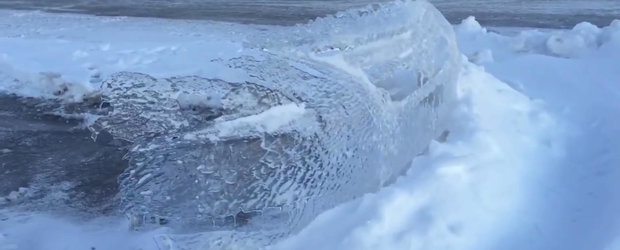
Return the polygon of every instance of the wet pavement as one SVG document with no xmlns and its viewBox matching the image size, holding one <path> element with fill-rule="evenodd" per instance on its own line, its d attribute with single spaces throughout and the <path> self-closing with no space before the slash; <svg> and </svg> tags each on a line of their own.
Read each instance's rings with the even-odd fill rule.
<svg viewBox="0 0 620 250">
<path fill-rule="evenodd" d="M 92 140 L 90 131 L 84 128 L 80 119 L 66 118 L 53 114 L 57 104 L 49 101 L 0 94 L 0 177 L 0 208 L 17 206 L 25 210 L 40 210 L 88 214 L 90 213 L 105 214 L 117 212 L 117 197 L 118 189 L 117 178 L 127 166 L 127 162 L 123 159 L 124 147 L 118 144 L 114 145 L 105 140 Z"/>
<path fill-rule="evenodd" d="M 334 13 L 340 10 L 362 6 L 387 0 L 259 0 L 253 1 L 243 0 L 73 0 L 0 0 L 0 8 L 10 9 L 39 10 L 54 12 L 65 12 L 112 16 L 154 17 L 184 19 L 201 19 L 247 23 L 272 24 L 288 25 L 305 22 L 314 18 Z M 558 28 L 569 28 L 582 21 L 587 21 L 600 26 L 605 26 L 615 19 L 620 19 L 620 0 L 430 0 L 442 11 L 449 21 L 456 23 L 473 14 L 484 26 L 508 26 Z"/>
</svg>

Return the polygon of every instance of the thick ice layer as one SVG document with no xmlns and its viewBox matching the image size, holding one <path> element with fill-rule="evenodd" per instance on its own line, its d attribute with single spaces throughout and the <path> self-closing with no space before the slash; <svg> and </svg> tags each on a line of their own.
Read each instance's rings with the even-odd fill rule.
<svg viewBox="0 0 620 250">
<path fill-rule="evenodd" d="M 228 67 L 246 72 L 252 81 L 244 83 L 232 83 L 196 77 L 157 79 L 144 74 L 126 73 L 118 74 L 103 82 L 104 103 L 111 111 L 92 126 L 94 133 L 105 131 L 118 138 L 132 141 L 136 144 L 128 154 L 130 166 L 120 178 L 123 210 L 134 220 L 134 226 L 139 228 L 154 224 L 164 224 L 180 232 L 187 233 L 236 228 L 240 231 L 262 232 L 251 236 L 266 243 L 298 229 L 324 210 L 390 183 L 410 166 L 411 160 L 442 132 L 455 95 L 455 83 L 459 70 L 459 55 L 451 27 L 438 11 L 424 1 L 383 4 L 346 12 L 301 26 L 284 28 L 253 37 L 246 46 L 263 52 L 226 60 Z"/>
</svg>

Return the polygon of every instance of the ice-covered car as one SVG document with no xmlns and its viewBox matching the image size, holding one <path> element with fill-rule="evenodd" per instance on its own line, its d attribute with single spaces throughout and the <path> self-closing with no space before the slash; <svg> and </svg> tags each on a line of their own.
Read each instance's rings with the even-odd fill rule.
<svg viewBox="0 0 620 250">
<path fill-rule="evenodd" d="M 138 230 L 162 226 L 170 228 L 168 237 L 177 245 L 196 247 L 231 244 L 265 245 L 299 230 L 323 211 L 389 184 L 408 169 L 413 158 L 424 150 L 431 141 L 445 131 L 456 96 L 456 82 L 460 68 L 460 58 L 451 26 L 433 6 L 425 1 L 398 1 L 341 12 L 306 24 L 289 27 L 272 27 L 247 36 L 241 56 L 220 61 L 226 67 L 248 74 L 247 82 L 231 82 L 199 76 L 183 76 L 160 78 L 136 72 L 119 72 L 103 80 L 96 104 L 74 109 L 70 113 L 87 113 L 91 120 L 88 126 L 95 140 L 119 141 L 118 145 L 128 145 L 125 157 L 130 163 L 119 177 L 120 210 L 131 219 L 133 228 Z"/>
</svg>

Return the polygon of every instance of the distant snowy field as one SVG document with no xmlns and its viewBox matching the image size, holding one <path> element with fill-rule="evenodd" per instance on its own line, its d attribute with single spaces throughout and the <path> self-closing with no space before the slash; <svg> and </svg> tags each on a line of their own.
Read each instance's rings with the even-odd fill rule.
<svg viewBox="0 0 620 250">
<path fill-rule="evenodd" d="M 378 192 L 341 205 L 322 214 L 300 233 L 281 242 L 269 249 L 591 249 L 620 250 L 620 21 L 615 21 L 603 29 L 584 22 L 571 30 L 554 30 L 483 28 L 471 17 L 454 27 L 463 56 L 463 65 L 458 88 L 460 104 L 452 132 L 445 143 L 433 142 L 427 154 L 416 158 L 410 171 L 395 183 Z M 0 91 L 19 95 L 51 97 L 60 84 L 74 85 L 63 97 L 72 100 L 95 88 L 101 79 L 114 72 L 129 71 L 145 72 L 159 77 L 192 74 L 242 82 L 246 76 L 219 65 L 217 58 L 231 58 L 244 52 L 242 44 L 248 31 L 267 27 L 195 21 L 47 14 L 35 12 L 0 11 Z M 123 218 L 103 218 L 86 222 L 42 214 L 24 214 L 0 210 L 0 249 L 159 249 L 154 240 L 163 231 L 129 232 Z M 19 78 L 23 84 L 14 84 L 9 78 Z"/>
</svg>

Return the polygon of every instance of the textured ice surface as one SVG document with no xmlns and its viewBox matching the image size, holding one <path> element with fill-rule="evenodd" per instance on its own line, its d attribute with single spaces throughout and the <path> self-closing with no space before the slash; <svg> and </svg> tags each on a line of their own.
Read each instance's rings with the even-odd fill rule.
<svg viewBox="0 0 620 250">
<path fill-rule="evenodd" d="M 90 127 L 96 134 L 105 131 L 115 137 L 133 142 L 134 146 L 127 155 L 131 165 L 120 178 L 123 211 L 129 215 L 136 229 L 164 223 L 178 233 L 194 233 L 206 231 L 235 229 L 246 234 L 242 236 L 228 236 L 232 242 L 248 237 L 266 243 L 299 229 L 324 210 L 390 183 L 408 168 L 412 159 L 443 131 L 445 120 L 455 96 L 455 85 L 460 63 L 452 28 L 437 10 L 424 1 L 407 1 L 380 5 L 344 12 L 303 25 L 275 30 L 250 37 L 245 47 L 262 52 L 226 60 L 227 67 L 248 72 L 250 82 L 234 83 L 197 77 L 158 78 L 136 73 L 118 73 L 102 83 L 103 105 L 111 111 Z"/>
</svg>

